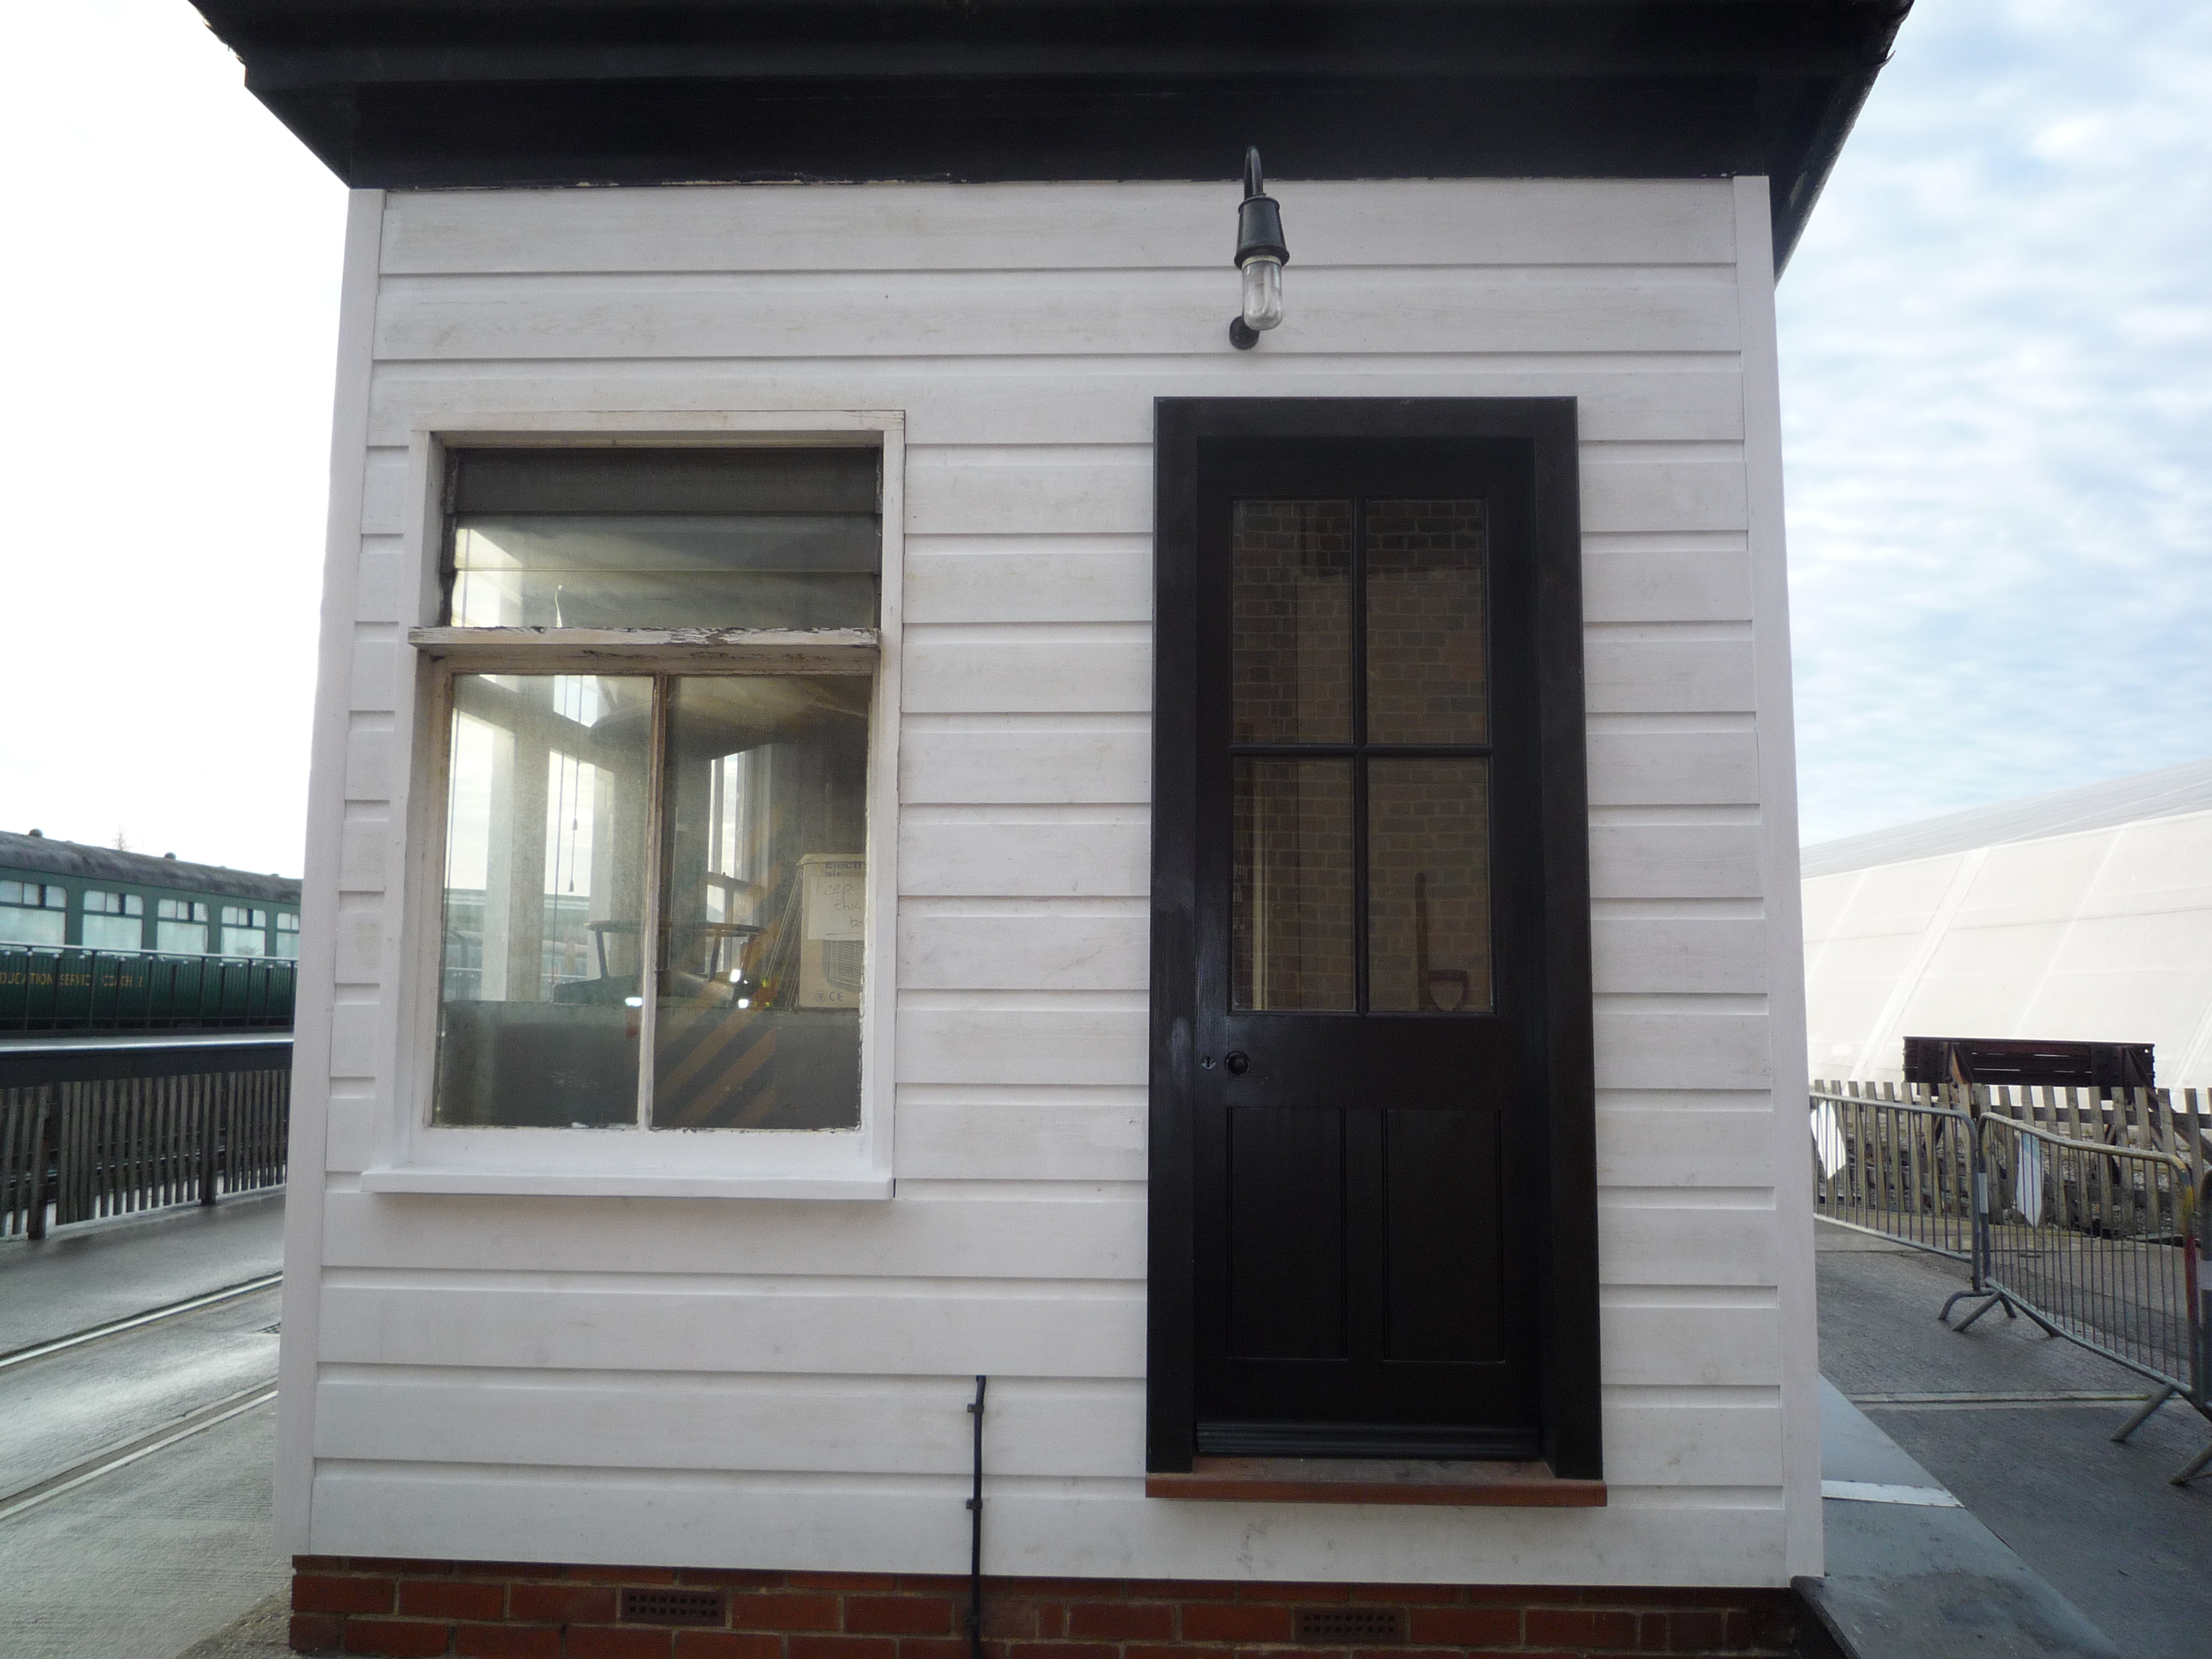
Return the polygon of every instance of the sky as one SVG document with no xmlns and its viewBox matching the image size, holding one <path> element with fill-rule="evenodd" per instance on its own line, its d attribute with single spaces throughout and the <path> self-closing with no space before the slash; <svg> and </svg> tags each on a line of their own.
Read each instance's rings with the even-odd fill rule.
<svg viewBox="0 0 2212 1659">
<path fill-rule="evenodd" d="M 2151 0 L 1919 0 L 1778 290 L 1802 832 L 1808 842 L 2212 755 L 2212 9 Z M 0 64 L 0 141 L 15 159 L 0 304 L 12 320 L 0 410 L 0 658 L 10 714 L 0 726 L 0 827 L 292 875 L 301 867 L 344 190 L 241 87 L 239 68 L 182 0 L 76 0 L 9 14 Z"/>
</svg>

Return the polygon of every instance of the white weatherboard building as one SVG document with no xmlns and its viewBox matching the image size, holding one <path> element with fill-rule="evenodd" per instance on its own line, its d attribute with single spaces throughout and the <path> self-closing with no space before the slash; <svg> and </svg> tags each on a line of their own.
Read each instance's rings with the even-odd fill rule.
<svg viewBox="0 0 2212 1659">
<path fill-rule="evenodd" d="M 2212 763 L 2202 762 L 2069 789 L 1811 847 L 1803 854 L 1809 1049 L 1816 1076 L 1898 1082 L 1905 1036 L 2154 1043 L 2157 1081 L 2162 1088 L 2212 1085 Z"/>
<path fill-rule="evenodd" d="M 687 1571 L 704 1623 L 774 1632 L 769 1580 L 845 1599 L 826 1628 L 856 1638 L 868 1589 L 926 1599 L 969 1565 L 976 1379 L 990 1379 L 981 1446 L 985 1602 L 1050 1590 L 1184 1644 L 1326 1638 L 1289 1604 L 1358 1593 L 1375 1638 L 1467 1648 L 1488 1613 L 1428 1614 L 1474 1584 L 1513 1622 L 1614 1596 L 1587 1650 L 1679 1618 L 1779 1652 L 1784 1587 L 1821 1565 L 1796 860 L 1772 284 L 1897 21 L 1844 3 L 1737 7 L 1723 53 L 1665 6 L 1290 6 L 1300 27 L 1257 42 L 1237 6 L 680 8 L 685 24 L 501 9 L 459 27 L 423 8 L 353 0 L 325 38 L 242 0 L 203 6 L 268 104 L 356 187 L 348 234 L 295 1091 L 277 1506 L 301 1570 L 297 1644 L 418 1653 L 501 1620 L 596 1653 L 594 1630 L 672 1619 L 653 1574 Z M 1279 174 L 1283 319 L 1247 349 L 1230 336 L 1245 143 Z M 1243 252 L 1281 252 L 1253 209 Z"/>
</svg>

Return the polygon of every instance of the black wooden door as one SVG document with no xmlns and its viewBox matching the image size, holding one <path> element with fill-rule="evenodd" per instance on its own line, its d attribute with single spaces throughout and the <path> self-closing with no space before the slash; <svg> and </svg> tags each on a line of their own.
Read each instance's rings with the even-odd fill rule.
<svg viewBox="0 0 2212 1659">
<path fill-rule="evenodd" d="M 1527 1458 L 1540 1443 L 1534 1237 L 1543 1220 L 1542 851 L 1529 470 L 1526 446 L 1458 440 L 1267 440 L 1210 445 L 1195 477 L 1194 1016 L 1191 1028 L 1194 1450 L 1210 1454 Z"/>
</svg>

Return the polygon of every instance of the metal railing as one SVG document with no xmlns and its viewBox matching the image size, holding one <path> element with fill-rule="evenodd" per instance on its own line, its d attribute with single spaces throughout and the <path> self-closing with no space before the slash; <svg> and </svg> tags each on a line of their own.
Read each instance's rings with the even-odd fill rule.
<svg viewBox="0 0 2212 1659">
<path fill-rule="evenodd" d="M 62 1082 L 0 1089 L 0 1237 L 43 1237 L 49 1224 L 61 1225 L 186 1203 L 214 1206 L 222 1197 L 282 1185 L 285 1180 L 290 1080 L 289 1069 L 257 1069 Z"/>
<path fill-rule="evenodd" d="M 2138 1372 L 2154 1390 L 2112 1437 L 2124 1440 L 2166 1401 L 2179 1396 L 2212 1420 L 2212 1296 L 2203 1286 L 2212 1224 L 2203 1200 L 2212 1182 L 2212 1124 L 2193 1091 L 2117 1090 L 2108 1097 L 2067 1089 L 1942 1088 L 1815 1084 L 1811 1100 L 1817 1213 L 1967 1264 L 1971 1285 L 1946 1300 L 1940 1318 L 1966 1300 L 1978 1304 L 1954 1328 L 1963 1333 L 1994 1307 Z M 2185 1482 L 2212 1463 L 2210 1446 L 2173 1478 Z"/>
</svg>

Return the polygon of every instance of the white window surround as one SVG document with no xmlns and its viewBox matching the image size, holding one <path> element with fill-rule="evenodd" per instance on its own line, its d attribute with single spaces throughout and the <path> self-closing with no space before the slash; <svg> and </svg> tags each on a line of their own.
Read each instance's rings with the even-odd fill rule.
<svg viewBox="0 0 2212 1659">
<path fill-rule="evenodd" d="M 899 674 L 903 506 L 903 415 L 898 412 L 810 411 L 590 412 L 479 417 L 417 428 L 410 445 L 404 568 L 413 576 L 400 600 L 414 673 L 400 675 L 393 731 L 406 750 L 395 758 L 387 916 L 401 939 L 395 982 L 388 987 L 378 1050 L 386 1080 L 376 1155 L 359 1177 L 362 1190 L 376 1193 L 865 1200 L 890 1196 L 895 1030 Z M 675 670 L 705 663 L 760 673 L 801 654 L 875 662 L 868 767 L 867 896 L 860 1127 L 848 1131 L 448 1128 L 428 1121 L 436 1045 L 443 838 L 444 697 L 441 681 L 449 668 L 572 666 L 580 659 L 649 659 Z M 878 629 L 807 636 L 719 630 L 478 630 L 437 627 L 446 453 L 450 448 L 744 446 L 881 447 L 881 593 Z"/>
</svg>

